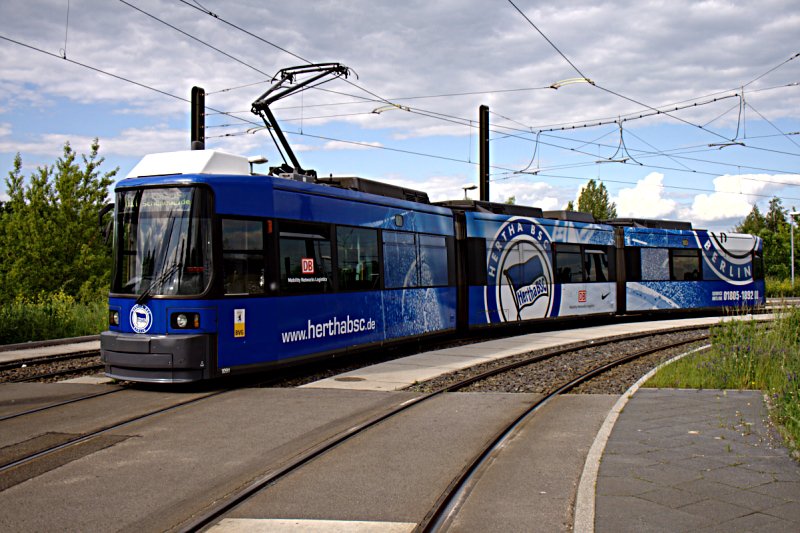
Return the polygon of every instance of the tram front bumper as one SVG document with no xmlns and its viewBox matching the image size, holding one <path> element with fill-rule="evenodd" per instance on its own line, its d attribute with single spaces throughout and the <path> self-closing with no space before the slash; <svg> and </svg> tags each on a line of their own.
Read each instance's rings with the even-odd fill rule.
<svg viewBox="0 0 800 533">
<path fill-rule="evenodd" d="M 198 381 L 212 377 L 214 370 L 212 363 L 216 345 L 214 334 L 158 335 L 129 334 L 106 331 L 101 334 L 101 357 L 105 367 L 105 374 L 109 377 L 122 380 L 146 382 L 173 383 Z"/>
</svg>

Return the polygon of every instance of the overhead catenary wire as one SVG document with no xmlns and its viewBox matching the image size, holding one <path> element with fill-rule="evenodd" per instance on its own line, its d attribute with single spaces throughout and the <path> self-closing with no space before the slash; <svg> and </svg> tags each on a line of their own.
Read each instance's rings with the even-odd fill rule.
<svg viewBox="0 0 800 533">
<path fill-rule="evenodd" d="M 190 102 L 187 99 L 125 77 L 111 73 L 93 66 L 70 59 L 64 58 L 58 55 L 4 36 L 0 34 L 0 39 L 25 47 L 50 56 L 65 60 L 71 63 L 91 70 L 135 85 L 184 102 Z M 229 113 L 211 108 L 210 109 L 216 113 L 223 114 L 254 126 L 261 127 L 260 123 L 242 118 Z M 365 147 L 376 148 L 375 145 L 364 143 L 354 143 Z M 325 139 L 350 143 L 351 141 L 326 137 Z M 411 154 L 415 154 L 415 152 L 407 150 L 393 149 L 396 151 Z M 561 149 L 566 148 L 550 143 L 548 145 Z M 455 161 L 461 161 L 454 158 L 443 158 Z M 430 154 L 420 154 L 429 158 Z M 231 136 L 235 136 L 235 134 L 227 134 L 226 137 Z M 389 149 L 385 147 L 379 147 L 383 149 Z M 246 131 L 239 134 L 247 133 Z"/>
<path fill-rule="evenodd" d="M 63 60 L 69 63 L 95 72 L 139 87 L 183 102 L 190 103 L 189 99 L 179 96 L 157 88 L 105 70 L 47 51 L 37 47 L 8 37 L 0 34 L 0 39 L 49 56 Z M 222 114 L 249 124 L 260 126 L 261 124 L 255 121 L 236 116 L 217 109 L 209 108 L 216 113 Z"/>
<path fill-rule="evenodd" d="M 431 118 L 436 118 L 437 113 L 433 112 L 427 112 L 428 114 L 424 116 L 428 116 Z M 216 18 L 219 18 L 214 15 L 210 11 L 206 10 L 207 12 Z M 374 146 L 369 144 L 366 144 L 366 146 L 375 148 L 374 147 Z M 114 76 L 120 79 L 125 79 L 123 78 L 118 76 Z M 184 101 L 186 101 L 187 100 L 179 97 L 178 98 Z M 526 133 L 533 134 L 533 132 L 529 131 Z M 347 142 L 348 141 L 343 141 L 340 139 L 336 139 L 343 142 Z M 146 87 L 145 85 L 139 84 L 139 85 Z M 386 101 L 382 99 L 377 101 Z M 81 65 L 80 63 L 74 62 L 77 64 Z M 429 97 L 435 97 L 435 95 L 433 95 Z M 307 120 L 310 118 L 306 117 L 305 119 Z M 406 152 L 410 153 L 414 152 L 408 151 Z M 417 97 L 420 98 L 425 98 L 424 96 L 422 97 Z M 240 120 L 239 117 L 234 117 Z M 466 119 L 458 119 L 461 120 L 468 120 Z M 444 116 L 446 116 L 443 114 L 438 114 Z M 169 94 L 165 92 L 164 92 L 164 94 Z M 174 95 L 170 95 L 168 96 L 173 96 L 174 98 Z M 105 72 L 104 72 L 106 74 L 110 74 Z M 135 82 L 133 82 L 137 84 L 139 83 Z M 149 88 L 153 89 L 154 88 L 148 87 Z M 248 121 L 243 121 L 246 122 L 250 122 Z M 87 65 L 83 65 L 81 66 L 85 66 Z M 454 123 L 458 123 L 457 121 Z M 469 127 L 469 124 L 465 124 L 468 125 Z M 219 112 L 222 113 L 224 112 Z"/>
<path fill-rule="evenodd" d="M 579 69 L 574 64 L 525 14 L 512 0 L 507 0 L 528 22 L 561 56 L 577 73 L 591 85 L 608 93 L 659 113 L 670 117 L 691 126 L 698 128 L 711 134 L 727 140 L 727 138 L 713 131 L 670 114 L 669 112 L 660 111 L 649 105 L 610 89 L 600 85 L 588 77 Z"/>
<path fill-rule="evenodd" d="M 221 18 L 216 14 L 205 8 L 199 4 L 195 5 L 190 4 L 184 0 L 181 0 L 182 3 L 209 15 L 219 20 L 264 42 L 296 57 L 309 64 L 310 61 L 254 34 Z M 511 0 L 508 1 L 548 42 L 576 71 L 580 75 L 592 84 L 596 86 L 596 84 L 587 78 L 547 37 Z M 650 109 L 655 114 L 664 114 L 693 126 L 709 132 L 722 138 L 727 140 L 727 138 L 716 133 L 708 129 L 672 115 L 668 112 L 657 108 L 654 108 L 642 103 L 604 88 L 602 89 L 634 102 Z M 411 112 L 425 116 L 459 122 L 466 125 L 472 121 L 446 115 L 431 111 L 414 109 L 405 107 L 404 109 Z M 380 101 L 398 107 L 388 99 L 386 99 L 369 90 L 354 83 L 350 80 L 344 78 L 344 81 L 365 92 Z M 232 57 L 228 54 L 180 30 L 156 17 L 148 14 L 149 16 L 214 49 L 227 56 Z M 235 58 L 234 59 L 251 68 L 256 68 Z M 128 5 L 132 5 L 124 0 L 119 0 Z M 343 94 L 336 91 L 329 91 L 334 93 Z M 130 6 L 140 11 L 145 12 L 133 6 Z M 728 97 L 734 97 L 737 95 L 731 95 Z M 641 114 L 638 118 L 644 118 Z M 266 74 L 257 69 L 261 73 Z"/>
</svg>

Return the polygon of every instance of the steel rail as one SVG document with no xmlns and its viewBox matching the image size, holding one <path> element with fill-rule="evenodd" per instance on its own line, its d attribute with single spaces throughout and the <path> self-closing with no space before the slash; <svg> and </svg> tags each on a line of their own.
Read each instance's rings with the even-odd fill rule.
<svg viewBox="0 0 800 533">
<path fill-rule="evenodd" d="M 427 533 L 439 531 L 448 526 L 467 498 L 472 489 L 479 480 L 479 475 L 500 453 L 505 446 L 532 417 L 542 408 L 555 398 L 571 390 L 575 387 L 613 368 L 651 354 L 707 339 L 709 334 L 689 340 L 683 340 L 638 351 L 597 367 L 565 383 L 536 401 L 495 436 L 484 449 L 477 453 L 439 497 L 432 508 L 414 530 L 415 533 Z"/>
<path fill-rule="evenodd" d="M 575 343 L 571 346 L 548 351 L 483 372 L 478 375 L 465 378 L 431 392 L 422 394 L 376 415 L 370 419 L 335 435 L 315 446 L 282 467 L 268 471 L 250 484 L 212 503 L 206 510 L 195 515 L 170 529 L 171 531 L 190 532 L 200 531 L 212 525 L 235 508 L 263 490 L 275 484 L 283 478 L 343 443 L 384 421 L 397 415 L 412 407 L 427 401 L 444 393 L 458 390 L 491 376 L 523 366 L 568 353 L 624 341 L 665 334 L 702 329 L 708 329 L 708 325 L 666 329 L 655 332 L 619 335 L 598 340 Z M 668 348 L 661 346 L 653 351 L 660 351 Z M 696 342 L 704 337 L 700 337 L 686 342 Z"/>
</svg>

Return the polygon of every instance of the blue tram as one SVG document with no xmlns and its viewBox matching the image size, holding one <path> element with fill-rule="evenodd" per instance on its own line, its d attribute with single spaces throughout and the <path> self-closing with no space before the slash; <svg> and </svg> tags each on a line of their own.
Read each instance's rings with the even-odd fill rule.
<svg viewBox="0 0 800 533">
<path fill-rule="evenodd" d="M 544 212 L 536 208 L 464 200 L 431 205 L 425 193 L 356 178 L 317 178 L 316 172 L 302 168 L 268 106 L 276 101 L 328 77 L 348 77 L 350 70 L 337 62 L 282 69 L 271 87 L 251 105 L 254 113 L 262 117 L 285 162 L 267 175 L 256 175 L 248 158 L 203 149 L 203 90 L 193 89 L 192 151 L 147 155 L 115 189 L 114 271 L 109 302 L 109 330 L 101 334 L 101 354 L 108 377 L 145 382 L 191 382 L 300 362 L 401 340 L 532 321 L 627 313 L 758 305 L 765 301 L 760 239 L 746 235 L 728 235 L 692 230 L 690 224 L 632 219 L 598 222 L 583 212 Z"/>
<path fill-rule="evenodd" d="M 115 189 L 114 272 L 109 305 L 109 330 L 101 334 L 102 356 L 108 377 L 148 382 L 189 382 L 265 369 L 406 339 L 512 323 L 597 315 L 759 305 L 765 301 L 760 239 L 748 235 L 718 234 L 692 229 L 690 224 L 632 219 L 597 222 L 587 213 L 543 212 L 536 208 L 462 200 L 431 205 L 424 193 L 355 178 L 294 179 L 253 174 L 247 158 L 206 150 L 147 155 Z"/>
<path fill-rule="evenodd" d="M 109 330 L 101 335 L 102 355 L 108 376 L 129 380 L 165 382 L 193 381 L 321 356 L 398 339 L 453 331 L 457 328 L 453 211 L 443 207 L 412 201 L 418 193 L 396 188 L 398 198 L 372 195 L 337 187 L 250 173 L 248 159 L 208 150 L 147 155 L 115 189 L 115 266 L 111 291 Z"/>
</svg>

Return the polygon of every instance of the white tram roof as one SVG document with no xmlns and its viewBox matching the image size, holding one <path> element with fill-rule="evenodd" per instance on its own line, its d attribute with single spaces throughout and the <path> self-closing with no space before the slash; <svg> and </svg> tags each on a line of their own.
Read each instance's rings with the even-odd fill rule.
<svg viewBox="0 0 800 533">
<path fill-rule="evenodd" d="M 172 152 L 149 154 L 143 157 L 126 177 L 129 178 L 151 176 L 185 174 L 212 174 L 235 175 L 250 175 L 250 164 L 247 157 L 240 156 L 212 150 L 190 150 Z"/>
</svg>

